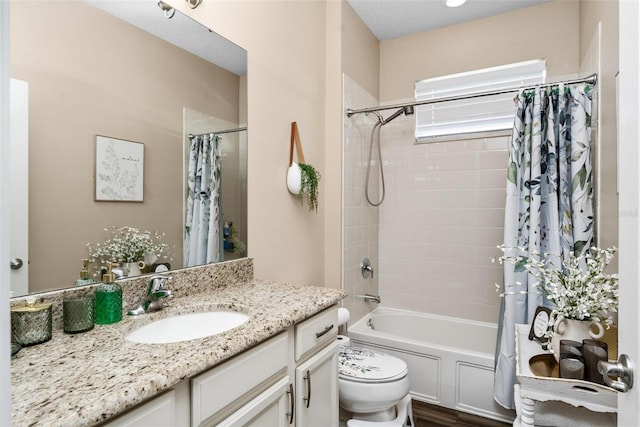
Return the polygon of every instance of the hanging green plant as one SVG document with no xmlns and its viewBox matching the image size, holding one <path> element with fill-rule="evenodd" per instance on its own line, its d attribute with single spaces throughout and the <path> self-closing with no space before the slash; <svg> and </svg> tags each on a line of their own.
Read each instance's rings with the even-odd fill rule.
<svg viewBox="0 0 640 427">
<path fill-rule="evenodd" d="M 321 176 L 319 172 L 312 166 L 308 164 L 300 163 L 299 166 L 301 170 L 301 183 L 299 197 L 301 199 L 301 203 L 307 202 L 310 211 L 317 211 L 318 205 L 319 183 Z"/>
<path fill-rule="evenodd" d="M 318 205 L 319 183 L 321 177 L 319 172 L 315 168 L 309 164 L 305 163 L 304 155 L 296 122 L 292 122 L 291 127 L 291 143 L 289 163 L 289 168 L 287 174 L 287 186 L 290 192 L 298 197 L 303 205 L 306 201 L 310 211 L 317 211 Z M 298 154 L 299 163 L 293 162 L 294 145 Z"/>
</svg>

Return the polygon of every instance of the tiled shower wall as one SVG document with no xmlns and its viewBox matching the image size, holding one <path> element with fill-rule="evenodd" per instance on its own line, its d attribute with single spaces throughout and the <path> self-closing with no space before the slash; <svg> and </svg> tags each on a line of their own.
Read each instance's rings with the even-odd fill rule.
<svg viewBox="0 0 640 427">
<path fill-rule="evenodd" d="M 378 304 L 365 302 L 362 297 L 365 293 L 378 295 L 378 278 L 380 273 L 378 251 L 379 229 L 379 208 L 369 206 L 365 199 L 364 193 L 370 134 L 375 122 L 375 116 L 358 115 L 344 119 L 343 147 L 343 288 L 348 295 L 343 304 L 351 313 L 352 322 L 360 318 L 373 309 Z M 343 105 L 352 108 L 361 108 L 379 104 L 377 100 L 344 74 L 343 83 Z M 374 269 L 374 278 L 364 279 L 361 273 L 360 264 L 365 257 L 369 257 Z M 378 200 L 378 181 L 373 179 L 370 189 L 372 198 Z"/>
<path fill-rule="evenodd" d="M 380 292 L 385 306 L 483 321 L 497 322 L 500 302 L 495 285 L 502 280 L 502 269 L 489 260 L 499 254 L 497 247 L 503 240 L 506 170 L 509 136 L 423 144 L 415 144 L 413 134 L 414 118 L 403 116 L 383 128 L 381 135 L 387 185 L 387 198 L 380 211 Z"/>
<path fill-rule="evenodd" d="M 351 310 L 353 322 L 374 308 L 377 304 L 365 303 L 359 296 L 365 293 L 380 294 L 383 306 L 491 322 L 497 322 L 500 300 L 494 284 L 502 281 L 502 269 L 489 260 L 500 254 L 496 246 L 503 241 L 503 230 L 508 136 L 424 144 L 414 144 L 414 116 L 401 116 L 381 129 L 382 154 L 386 189 L 385 201 L 377 208 L 368 206 L 363 194 L 371 131 L 375 122 L 375 116 L 357 115 L 344 120 L 344 249 L 343 288 L 349 295 L 344 305 Z M 377 101 L 346 75 L 344 81 L 344 105 L 353 109 L 377 105 Z M 374 280 L 362 278 L 359 266 L 364 256 L 371 258 L 375 272 Z M 373 184 L 379 181 L 377 158 L 374 150 Z M 378 201 L 379 193 L 372 196 Z"/>
</svg>

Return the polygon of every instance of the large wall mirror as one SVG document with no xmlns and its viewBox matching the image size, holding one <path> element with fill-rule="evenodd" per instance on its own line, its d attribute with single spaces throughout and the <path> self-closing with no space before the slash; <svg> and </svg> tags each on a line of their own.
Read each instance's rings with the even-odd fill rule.
<svg viewBox="0 0 640 427">
<path fill-rule="evenodd" d="M 125 226 L 163 233 L 162 241 L 170 247 L 171 260 L 160 259 L 174 268 L 183 268 L 183 244 L 189 135 L 246 127 L 246 51 L 177 11 L 162 9 L 163 4 L 154 0 L 68 0 L 62 1 L 16 0 L 10 2 L 12 103 L 12 140 L 24 141 L 11 151 L 11 188 L 16 190 L 12 196 L 11 230 L 12 259 L 22 258 L 24 267 L 12 270 L 12 296 L 72 286 L 79 275 L 82 259 L 88 257 L 87 243 L 101 243 L 111 235 L 104 228 Z M 230 247 L 220 242 L 224 260 L 246 256 L 247 233 L 246 192 L 246 130 L 220 134 L 222 160 L 220 225 L 237 244 Z M 96 201 L 94 178 L 96 167 L 96 140 L 98 136 L 142 144 L 144 156 L 142 201 Z M 13 113 L 15 104 L 24 114 Z M 24 151 L 24 160 L 20 160 L 20 150 Z"/>
</svg>

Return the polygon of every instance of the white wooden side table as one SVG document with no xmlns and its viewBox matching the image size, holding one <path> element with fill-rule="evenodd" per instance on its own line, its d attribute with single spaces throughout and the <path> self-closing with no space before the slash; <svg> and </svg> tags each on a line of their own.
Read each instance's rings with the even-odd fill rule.
<svg viewBox="0 0 640 427">
<path fill-rule="evenodd" d="M 516 376 L 519 383 L 519 392 L 522 406 L 513 425 L 519 424 L 524 427 L 534 427 L 535 402 L 560 401 L 576 407 L 581 406 L 596 412 L 617 412 L 617 390 L 595 383 L 579 380 L 550 377 L 537 376 L 531 371 L 529 361 L 535 355 L 546 353 L 537 341 L 530 341 L 528 337 L 530 325 L 518 324 L 516 328 Z"/>
</svg>

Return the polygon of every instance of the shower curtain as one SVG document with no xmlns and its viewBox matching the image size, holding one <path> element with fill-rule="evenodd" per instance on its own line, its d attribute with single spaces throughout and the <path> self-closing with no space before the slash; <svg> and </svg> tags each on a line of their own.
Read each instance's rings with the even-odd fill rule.
<svg viewBox="0 0 640 427">
<path fill-rule="evenodd" d="M 221 142 L 219 136 L 212 134 L 190 136 L 190 151 L 187 180 L 188 190 L 186 205 L 184 255 L 184 267 L 204 264 L 223 260 L 221 229 L 220 189 L 221 185 Z"/>
<path fill-rule="evenodd" d="M 505 255 L 515 258 L 539 253 L 557 266 L 573 252 L 577 255 L 592 245 L 593 232 L 592 164 L 590 151 L 592 86 L 583 85 L 557 86 L 527 91 L 520 90 L 516 100 L 516 113 L 508 160 L 504 236 Z M 535 278 L 524 271 L 519 271 L 513 263 L 505 261 L 503 291 L 496 352 L 494 399 L 505 408 L 514 409 L 515 360 L 515 323 L 530 323 L 537 306 L 544 304 L 543 298 L 535 288 Z"/>
</svg>

